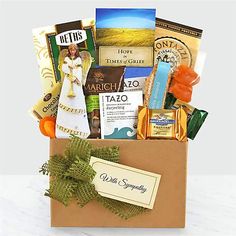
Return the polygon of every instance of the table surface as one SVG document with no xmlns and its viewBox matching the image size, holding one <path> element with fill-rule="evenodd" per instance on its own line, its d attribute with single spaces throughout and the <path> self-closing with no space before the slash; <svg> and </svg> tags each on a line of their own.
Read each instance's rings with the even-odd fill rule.
<svg viewBox="0 0 236 236">
<path fill-rule="evenodd" d="M 108 228 L 50 228 L 49 198 L 43 196 L 44 189 L 48 187 L 48 180 L 47 176 L 42 176 L 36 175 L 32 176 L 28 175 L 0 175 L 0 236 L 52 236 L 56 235 L 61 236 L 106 236 L 111 235 L 120 236 L 134 235 L 138 236 L 141 235 L 182 236 L 207 236 L 211 235 L 218 236 L 230 236 L 236 235 L 236 190 L 235 186 L 236 180 L 236 176 L 223 176 L 218 175 L 208 176 L 203 176 L 193 175 L 188 177 L 187 192 L 187 220 L 185 229 L 140 229 Z"/>
</svg>

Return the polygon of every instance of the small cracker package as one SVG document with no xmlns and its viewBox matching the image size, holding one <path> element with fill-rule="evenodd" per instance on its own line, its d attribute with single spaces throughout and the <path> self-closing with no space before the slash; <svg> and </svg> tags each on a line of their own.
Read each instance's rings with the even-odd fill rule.
<svg viewBox="0 0 236 236">
<path fill-rule="evenodd" d="M 171 69 L 173 73 L 176 67 L 182 64 L 186 65 L 194 69 L 195 64 L 200 45 L 200 41 L 202 36 L 202 30 L 173 22 L 165 20 L 156 17 L 156 30 L 155 37 L 154 56 L 155 64 L 161 61 L 167 62 L 171 64 Z"/>
</svg>

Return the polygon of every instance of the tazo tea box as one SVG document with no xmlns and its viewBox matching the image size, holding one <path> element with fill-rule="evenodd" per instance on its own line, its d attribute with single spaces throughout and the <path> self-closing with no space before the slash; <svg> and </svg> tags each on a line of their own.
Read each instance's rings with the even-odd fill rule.
<svg viewBox="0 0 236 236">
<path fill-rule="evenodd" d="M 142 91 L 136 91 L 134 92 L 125 92 L 109 93 L 99 94 L 100 111 L 101 123 L 101 139 L 136 139 L 137 119 L 138 110 L 138 106 L 143 103 L 143 98 Z"/>
<path fill-rule="evenodd" d="M 98 48 L 98 60 L 100 66 L 119 66 L 123 65 L 133 67 L 148 67 L 153 66 L 153 49 L 155 37 L 155 23 L 156 9 L 140 9 L 98 8 L 96 11 L 96 44 Z"/>
<path fill-rule="evenodd" d="M 124 79 L 124 91 L 142 91 L 144 92 L 145 81 L 146 79 L 152 71 L 152 67 L 127 67 L 125 72 Z"/>
<path fill-rule="evenodd" d="M 171 71 L 173 72 L 178 65 L 184 64 L 194 69 L 195 64 L 200 45 L 200 41 L 202 36 L 202 30 L 173 22 L 157 18 L 156 17 L 156 28 L 155 39 L 154 54 L 155 62 L 153 63 L 158 63 L 159 61 L 163 61 L 171 64 Z"/>
<path fill-rule="evenodd" d="M 33 40 L 38 63 L 43 90 L 43 93 L 46 93 L 55 86 L 57 82 L 62 81 L 64 77 L 64 74 L 62 70 L 62 65 L 66 56 L 68 52 L 68 46 L 72 44 L 76 44 L 80 52 L 85 51 L 89 52 L 92 58 L 95 59 L 96 58 L 95 35 L 95 24 L 94 19 L 84 19 L 76 21 L 69 22 L 33 29 Z M 94 59 L 92 66 L 94 67 L 96 63 Z"/>
</svg>

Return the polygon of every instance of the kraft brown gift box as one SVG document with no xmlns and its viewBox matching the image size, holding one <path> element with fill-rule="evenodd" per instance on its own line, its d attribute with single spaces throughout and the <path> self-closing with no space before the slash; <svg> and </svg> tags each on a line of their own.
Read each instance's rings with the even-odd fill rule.
<svg viewBox="0 0 236 236">
<path fill-rule="evenodd" d="M 81 209 L 75 202 L 71 202 L 66 208 L 63 204 L 51 199 L 51 226 L 56 227 L 76 226 L 83 227 L 140 227 L 149 228 L 153 227 L 160 228 L 181 228 L 185 227 L 186 186 L 187 142 L 180 142 L 173 140 L 88 140 L 95 146 L 107 146 L 118 145 L 120 148 L 120 163 L 126 165 L 148 171 L 160 174 L 162 175 L 155 203 L 153 209 L 149 211 L 133 217 L 127 220 L 122 219 L 105 208 L 101 204 L 96 201 L 91 201 Z M 62 155 L 69 140 L 63 139 L 51 139 L 50 144 L 50 155 L 58 154 Z"/>
</svg>

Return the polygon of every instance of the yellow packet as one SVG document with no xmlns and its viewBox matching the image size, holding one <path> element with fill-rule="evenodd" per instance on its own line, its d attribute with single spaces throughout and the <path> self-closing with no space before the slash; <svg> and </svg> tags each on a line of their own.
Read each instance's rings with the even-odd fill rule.
<svg viewBox="0 0 236 236">
<path fill-rule="evenodd" d="M 48 93 L 41 98 L 39 100 L 31 109 L 30 112 L 32 116 L 38 120 L 48 116 L 52 116 L 56 117 L 57 113 L 59 99 L 61 90 L 62 84 L 58 82 Z"/>
<path fill-rule="evenodd" d="M 177 67 L 182 64 L 186 65 L 194 69 L 200 45 L 202 34 L 202 30 L 188 26 L 158 18 L 156 18 L 156 22 L 155 43 L 154 48 L 155 60 L 154 64 L 160 62 L 158 61 L 163 61 L 171 64 L 171 72 L 174 72 Z"/>
<path fill-rule="evenodd" d="M 147 109 L 149 108 L 139 106 L 138 116 L 137 139 L 175 139 L 181 141 L 187 141 L 187 114 L 181 106 L 178 110 L 155 109 Z"/>
</svg>

